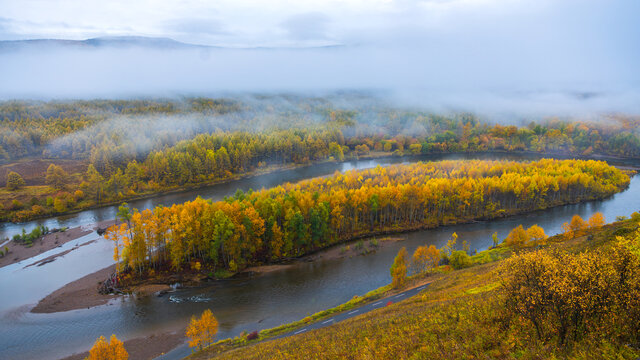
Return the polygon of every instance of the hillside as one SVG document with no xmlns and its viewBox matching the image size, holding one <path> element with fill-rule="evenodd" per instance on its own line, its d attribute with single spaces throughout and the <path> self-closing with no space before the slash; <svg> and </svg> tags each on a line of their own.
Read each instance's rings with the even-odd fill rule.
<svg viewBox="0 0 640 360">
<path fill-rule="evenodd" d="M 592 359 L 596 358 L 635 359 L 639 356 L 637 318 L 639 311 L 637 296 L 624 297 L 639 291 L 638 273 L 639 215 L 635 213 L 632 220 L 627 220 L 580 232 L 572 240 L 563 234 L 548 239 L 547 245 L 520 249 L 508 248 L 503 244 L 497 249 L 484 252 L 474 256 L 474 262 L 478 263 L 496 253 L 507 254 L 517 253 L 507 259 L 474 266 L 460 270 L 452 270 L 445 266 L 427 276 L 432 284 L 421 293 L 404 301 L 325 328 L 281 339 L 261 342 L 230 350 L 228 342 L 223 342 L 192 356 L 188 359 L 327 359 L 339 358 L 362 359 L 504 359 L 508 358 L 529 359 Z M 514 313 L 508 303 L 505 285 L 512 284 L 518 272 L 505 272 L 539 257 L 538 266 L 555 256 L 565 260 L 567 266 L 557 265 L 556 283 L 562 282 L 562 274 L 587 274 L 583 279 L 599 279 L 611 284 L 610 293 L 621 292 L 623 285 L 617 285 L 616 274 L 627 273 L 630 286 L 620 295 L 626 299 L 623 305 L 600 306 L 584 299 L 596 298 L 584 295 L 588 291 L 568 292 L 580 307 L 583 318 L 574 329 L 569 326 L 568 337 L 563 341 L 557 336 L 557 319 L 550 315 L 541 322 L 541 327 L 551 330 L 540 339 L 530 321 Z M 589 288 L 574 278 L 566 284 L 576 284 L 575 290 Z M 587 266 L 587 258 L 593 259 L 599 266 Z M 597 295 L 601 300 L 606 298 L 603 291 Z M 594 288 L 606 288 L 601 283 Z M 621 312 L 620 306 L 627 308 Z"/>
</svg>

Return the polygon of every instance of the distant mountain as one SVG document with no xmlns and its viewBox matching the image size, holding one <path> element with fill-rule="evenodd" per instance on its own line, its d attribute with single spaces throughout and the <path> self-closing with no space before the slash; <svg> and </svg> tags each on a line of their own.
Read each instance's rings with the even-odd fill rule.
<svg viewBox="0 0 640 360">
<path fill-rule="evenodd" d="M 135 48 L 158 49 L 238 49 L 238 48 L 204 45 L 191 44 L 178 41 L 168 38 L 133 36 L 114 36 L 112 37 L 99 37 L 82 40 L 50 39 L 8 40 L 0 41 L 0 52 L 8 52 L 18 50 L 44 50 L 56 48 L 81 48 L 88 49 L 111 48 Z M 344 45 L 324 45 L 326 46 L 308 47 L 258 47 L 240 48 L 243 49 L 266 50 L 283 49 L 310 49 L 308 48 L 321 49 L 340 48 Z"/>
<path fill-rule="evenodd" d="M 211 46 L 189 44 L 181 42 L 168 38 L 143 37 L 139 36 L 115 36 L 113 37 L 100 37 L 82 40 L 44 39 L 16 40 L 0 41 L 0 51 L 5 50 L 36 49 L 62 47 L 93 48 L 104 48 L 108 47 L 129 48 L 138 47 L 147 48 L 170 49 L 207 48 L 216 48 Z"/>
</svg>

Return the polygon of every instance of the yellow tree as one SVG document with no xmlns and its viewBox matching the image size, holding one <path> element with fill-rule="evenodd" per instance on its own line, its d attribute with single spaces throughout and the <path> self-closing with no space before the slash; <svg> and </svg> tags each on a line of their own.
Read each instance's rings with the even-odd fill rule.
<svg viewBox="0 0 640 360">
<path fill-rule="evenodd" d="M 412 269 L 414 273 L 421 273 L 427 271 L 426 261 L 427 263 L 427 254 L 426 256 L 427 246 L 419 246 L 415 251 L 412 257 Z"/>
<path fill-rule="evenodd" d="M 189 345 L 191 347 L 196 347 L 200 350 L 212 343 L 218 330 L 218 323 L 211 310 L 207 309 L 202 314 L 200 318 L 192 317 L 186 332 L 186 336 L 190 338 Z"/>
<path fill-rule="evenodd" d="M 571 222 L 569 223 L 569 227 L 571 231 L 576 232 L 584 229 L 587 225 L 582 218 L 578 215 L 574 215 L 572 218 Z"/>
<path fill-rule="evenodd" d="M 390 271 L 392 278 L 392 283 L 394 288 L 398 288 L 405 284 L 407 273 L 407 268 L 406 264 L 408 255 L 406 248 L 402 247 L 395 258 L 392 267 L 391 266 Z"/>
<path fill-rule="evenodd" d="M 433 267 L 437 266 L 440 260 L 440 251 L 433 245 L 428 246 L 421 246 L 417 248 L 413 255 L 412 260 L 412 264 L 414 272 L 418 273 L 425 272 L 429 269 Z"/>
<path fill-rule="evenodd" d="M 596 212 L 589 218 L 588 223 L 588 227 L 591 228 L 595 228 L 603 226 L 605 224 L 605 220 L 604 215 L 600 212 Z"/>
<path fill-rule="evenodd" d="M 128 360 L 129 356 L 127 352 L 124 347 L 123 343 L 113 334 L 108 342 L 104 336 L 100 336 L 90 350 L 88 360 Z"/>
<path fill-rule="evenodd" d="M 125 246 L 124 244 L 128 242 L 127 233 L 128 235 L 128 225 L 124 223 L 119 226 L 117 225 L 113 225 L 107 229 L 104 235 L 105 238 L 114 242 L 114 254 L 113 258 L 116 263 L 116 272 L 120 271 L 119 270 L 120 264 L 120 260 L 122 256 L 122 252 L 121 249 Z"/>
<path fill-rule="evenodd" d="M 541 244 L 546 240 L 548 236 L 545 234 L 544 229 L 536 224 L 528 228 L 526 231 L 529 241 L 533 242 L 534 246 L 536 244 Z"/>
<path fill-rule="evenodd" d="M 524 229 L 522 225 L 520 225 L 512 230 L 505 239 L 505 243 L 510 246 L 524 246 L 527 242 L 529 238 L 528 234 Z"/>
</svg>

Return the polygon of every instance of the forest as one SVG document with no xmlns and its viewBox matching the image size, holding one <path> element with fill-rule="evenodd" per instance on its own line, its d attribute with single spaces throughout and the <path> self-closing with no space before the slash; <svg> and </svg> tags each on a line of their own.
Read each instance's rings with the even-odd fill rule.
<svg viewBox="0 0 640 360">
<path fill-rule="evenodd" d="M 640 157 L 640 119 L 618 115 L 591 122 L 572 119 L 542 119 L 519 126 L 503 125 L 465 113 L 441 115 L 420 111 L 400 110 L 392 106 L 378 105 L 369 98 L 352 95 L 347 106 L 331 98 L 275 97 L 228 99 L 186 98 L 182 100 L 104 100 L 65 102 L 5 102 L 0 104 L 0 163 L 0 184 L 7 188 L 0 191 L 0 220 L 23 221 L 155 194 L 161 192 L 220 182 L 260 170 L 325 161 L 338 161 L 366 156 L 412 155 L 457 152 L 501 151 L 531 151 L 539 153 L 560 153 L 587 156 L 593 154 L 632 157 Z M 42 181 L 54 171 L 57 180 Z"/>
<path fill-rule="evenodd" d="M 240 191 L 222 201 L 213 202 L 199 198 L 193 201 L 139 212 L 122 206 L 118 216 L 123 222 L 108 229 L 105 236 L 115 242 L 114 259 L 129 276 L 142 277 L 159 270 L 177 272 L 187 269 L 214 273 L 220 270 L 227 270 L 233 273 L 251 265 L 274 262 L 308 253 L 341 242 L 370 235 L 426 228 L 475 220 L 486 220 L 564 204 L 608 197 L 626 188 L 631 180 L 624 172 L 600 161 L 543 159 L 534 162 L 492 161 L 471 160 L 430 162 L 350 171 L 329 176 L 247 193 Z"/>
</svg>

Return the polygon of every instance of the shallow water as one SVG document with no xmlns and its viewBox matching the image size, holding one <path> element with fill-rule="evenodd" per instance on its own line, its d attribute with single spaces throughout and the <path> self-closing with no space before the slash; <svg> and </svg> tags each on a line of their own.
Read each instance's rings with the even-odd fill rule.
<svg viewBox="0 0 640 360">
<path fill-rule="evenodd" d="M 403 234 L 406 240 L 392 244 L 373 254 L 343 259 L 322 260 L 311 263 L 300 263 L 288 268 L 252 278 L 243 278 L 214 282 L 202 287 L 175 291 L 162 297 L 126 298 L 101 307 L 51 314 L 31 314 L 29 305 L 66 283 L 111 264 L 111 248 L 109 243 L 102 240 L 74 251 L 47 265 L 22 269 L 25 265 L 38 259 L 30 259 L 21 263 L 0 269 L 0 294 L 13 294 L 0 301 L 0 359 L 53 359 L 88 349 L 98 336 L 114 333 L 122 340 L 178 328 L 186 325 L 190 317 L 208 308 L 212 310 L 220 323 L 218 338 L 234 336 L 243 331 L 260 330 L 296 320 L 326 308 L 332 307 L 390 282 L 388 269 L 400 247 L 405 246 L 411 253 L 418 245 L 433 244 L 441 248 L 454 230 L 475 249 L 482 250 L 491 245 L 491 234 L 497 231 L 500 238 L 504 238 L 512 228 L 520 224 L 527 226 L 538 223 L 550 235 L 561 232 L 561 224 L 576 213 L 585 218 L 600 210 L 609 222 L 619 215 L 627 215 L 639 209 L 640 189 L 640 177 L 634 177 L 628 190 L 604 200 L 565 206 L 495 221 L 451 226 Z M 389 160 L 371 160 L 338 164 L 328 164 L 265 175 L 187 193 L 170 195 L 132 203 L 139 208 L 190 200 L 199 194 L 204 197 L 218 199 L 231 194 L 239 187 L 245 189 L 276 185 L 285 181 L 292 181 L 355 168 L 364 168 L 408 160 L 398 158 Z M 92 221 L 109 219 L 116 210 L 112 207 L 80 213 L 71 217 L 44 220 L 64 226 L 82 225 Z M 504 158 L 504 155 L 445 155 L 436 158 Z M 523 156 L 505 156 L 511 159 L 523 159 Z M 5 231 L 13 231 L 13 226 L 6 226 Z"/>
</svg>

